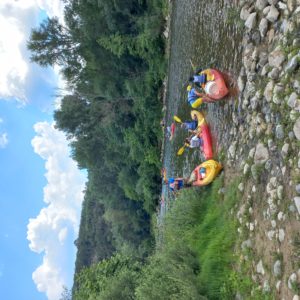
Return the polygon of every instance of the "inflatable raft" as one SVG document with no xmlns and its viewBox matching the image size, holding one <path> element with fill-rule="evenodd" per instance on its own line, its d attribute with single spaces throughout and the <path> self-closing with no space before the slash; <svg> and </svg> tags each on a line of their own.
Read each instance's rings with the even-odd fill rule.
<svg viewBox="0 0 300 300">
<path fill-rule="evenodd" d="M 205 92 L 208 96 L 214 100 L 219 100 L 226 96 L 227 95 L 229 91 L 225 83 L 223 76 L 221 72 L 215 69 L 207 69 L 203 71 L 199 74 L 205 74 L 206 76 L 206 83 L 201 87 L 203 87 Z"/>
<path fill-rule="evenodd" d="M 194 115 L 196 115 L 198 120 L 198 125 L 197 129 L 196 129 L 198 133 L 197 135 L 202 139 L 203 143 L 201 147 L 200 148 L 203 153 L 206 160 L 212 159 L 213 157 L 213 151 L 212 140 L 210 130 L 208 125 L 203 115 L 203 114 L 198 111 L 192 109 L 191 114 L 192 119 L 194 119 Z"/>
<path fill-rule="evenodd" d="M 222 165 L 216 161 L 214 160 L 207 160 L 195 168 L 193 172 L 195 173 L 195 181 L 193 181 L 192 185 L 195 186 L 204 186 L 210 184 L 216 177 L 220 172 L 222 168 Z M 205 177 L 202 179 L 200 172 L 201 167 L 202 168 L 205 168 Z"/>
</svg>

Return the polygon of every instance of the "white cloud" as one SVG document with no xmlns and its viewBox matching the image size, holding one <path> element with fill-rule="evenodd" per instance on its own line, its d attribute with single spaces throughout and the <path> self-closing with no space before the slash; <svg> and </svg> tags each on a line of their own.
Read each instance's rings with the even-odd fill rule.
<svg viewBox="0 0 300 300">
<path fill-rule="evenodd" d="M 0 134 L 0 148 L 5 148 L 8 143 L 7 133 L 4 133 Z"/>
<path fill-rule="evenodd" d="M 0 0 L 0 56 L 0 97 L 7 100 L 12 98 L 18 100 L 23 104 L 27 102 L 26 89 L 26 83 L 29 79 L 28 76 L 34 76 L 30 72 L 29 54 L 26 48 L 26 42 L 29 38 L 31 28 L 36 27 L 39 14 L 43 9 L 49 17 L 57 16 L 63 23 L 63 2 L 60 0 L 21 0 L 17 1 L 5 0 Z"/>
<path fill-rule="evenodd" d="M 30 242 L 29 246 L 32 251 L 39 253 L 43 253 L 43 263 L 34 272 L 32 277 L 39 291 L 45 292 L 49 300 L 55 300 L 59 299 L 63 285 L 67 285 L 66 265 L 71 263 L 66 261 L 70 257 L 68 247 L 71 247 L 65 242 L 69 237 L 72 241 L 77 237 L 80 218 L 80 213 L 86 177 L 78 170 L 76 163 L 69 156 L 69 149 L 64 134 L 55 129 L 53 125 L 46 122 L 36 123 L 34 127 L 37 134 L 32 141 L 33 150 L 46 161 L 45 166 L 47 171 L 45 175 L 48 183 L 44 189 L 44 201 L 49 205 L 42 209 L 37 217 L 29 220 L 27 238 Z M 74 275 L 69 272 L 69 277 Z"/>
</svg>

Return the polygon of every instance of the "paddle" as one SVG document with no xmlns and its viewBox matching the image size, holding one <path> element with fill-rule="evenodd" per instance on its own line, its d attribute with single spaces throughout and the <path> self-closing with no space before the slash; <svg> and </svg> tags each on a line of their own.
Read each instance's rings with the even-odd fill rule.
<svg viewBox="0 0 300 300">
<path fill-rule="evenodd" d="M 185 150 L 185 146 L 186 147 L 189 145 L 186 143 L 185 142 L 184 146 L 183 146 L 178 150 L 177 155 L 179 156 L 183 154 Z"/>
<path fill-rule="evenodd" d="M 175 121 L 182 124 L 183 122 L 182 121 L 178 116 L 174 115 L 173 118 Z"/>
</svg>

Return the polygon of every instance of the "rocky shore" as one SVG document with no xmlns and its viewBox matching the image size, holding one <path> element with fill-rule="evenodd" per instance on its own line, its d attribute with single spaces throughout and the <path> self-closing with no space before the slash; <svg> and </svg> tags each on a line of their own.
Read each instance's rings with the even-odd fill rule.
<svg viewBox="0 0 300 300">
<path fill-rule="evenodd" d="M 268 295 L 276 295 L 276 299 L 300 299 L 300 137 L 300 0 L 248 0 L 240 1 L 239 13 L 240 21 L 244 23 L 242 66 L 237 83 L 240 91 L 237 108 L 232 114 L 231 144 L 227 148 L 227 165 L 240 174 L 239 188 L 241 201 L 236 214 L 239 224 L 238 233 L 240 241 L 236 251 L 240 258 L 240 267 L 250 274 L 254 284 Z M 237 299 L 242 299 L 238 292 Z"/>
</svg>

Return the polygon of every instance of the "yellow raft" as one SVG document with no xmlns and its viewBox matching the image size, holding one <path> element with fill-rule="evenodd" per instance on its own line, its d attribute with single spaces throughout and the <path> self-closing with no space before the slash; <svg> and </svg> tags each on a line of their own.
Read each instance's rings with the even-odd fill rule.
<svg viewBox="0 0 300 300">
<path fill-rule="evenodd" d="M 197 166 L 193 172 L 195 173 L 196 180 L 191 184 L 194 186 L 204 186 L 210 184 L 216 177 L 220 172 L 222 169 L 222 165 L 218 162 L 214 160 L 208 160 Z M 200 174 L 200 170 L 201 168 L 205 168 L 206 169 L 205 176 L 202 180 L 202 178 Z"/>
</svg>

